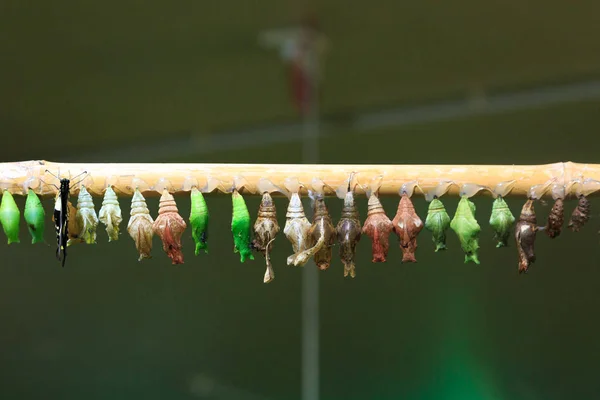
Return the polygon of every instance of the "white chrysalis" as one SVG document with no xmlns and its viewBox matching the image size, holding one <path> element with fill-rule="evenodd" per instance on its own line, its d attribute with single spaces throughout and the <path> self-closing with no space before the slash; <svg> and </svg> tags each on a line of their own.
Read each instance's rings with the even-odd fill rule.
<svg viewBox="0 0 600 400">
<path fill-rule="evenodd" d="M 113 189 L 109 186 L 106 190 L 104 196 L 102 206 L 99 213 L 99 219 L 106 227 L 106 231 L 108 235 L 109 241 L 117 240 L 119 236 L 119 226 L 122 221 L 122 215 L 117 196 Z"/>
<path fill-rule="evenodd" d="M 96 228 L 99 221 L 95 211 L 92 197 L 83 185 L 82 185 L 80 189 L 78 197 L 76 218 L 82 229 L 81 230 L 80 238 L 88 244 L 92 244 L 96 243 Z"/>
</svg>

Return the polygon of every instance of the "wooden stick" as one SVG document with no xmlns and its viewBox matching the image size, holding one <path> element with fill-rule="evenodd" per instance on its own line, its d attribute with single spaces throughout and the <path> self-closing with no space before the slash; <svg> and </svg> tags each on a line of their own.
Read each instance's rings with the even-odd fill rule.
<svg viewBox="0 0 600 400">
<path fill-rule="evenodd" d="M 591 194 L 600 188 L 600 164 L 581 164 L 569 162 L 540 165 L 335 165 L 271 164 L 189 164 L 61 163 L 42 161 L 20 162 L 0 163 L 0 189 L 5 189 L 15 194 L 25 194 L 29 187 L 42 196 L 54 196 L 57 192 L 58 181 L 52 174 L 65 178 L 73 177 L 87 170 L 87 174 L 81 182 L 93 196 L 102 196 L 107 186 L 111 185 L 120 196 L 131 196 L 137 186 L 145 195 L 158 196 L 165 187 L 172 193 L 177 194 L 188 192 L 193 184 L 203 188 L 209 177 L 220 179 L 221 185 L 214 193 L 225 193 L 232 188 L 235 176 L 243 177 L 249 183 L 239 191 L 246 194 L 258 194 L 257 183 L 260 178 L 268 178 L 273 184 L 283 187 L 285 178 L 296 177 L 305 185 L 302 193 L 311 188 L 312 178 L 319 178 L 334 189 L 346 182 L 351 173 L 355 172 L 354 182 L 360 184 L 355 190 L 362 194 L 374 177 L 382 176 L 379 194 L 383 196 L 397 196 L 402 184 L 416 180 L 423 191 L 433 190 L 440 182 L 451 181 L 455 183 L 448 191 L 448 195 L 459 195 L 461 185 L 469 183 L 481 185 L 490 189 L 478 193 L 488 195 L 500 182 L 515 181 L 510 196 L 527 196 L 532 186 L 556 184 L 565 186 L 566 194 Z M 326 195 L 334 195 L 333 189 L 326 189 Z M 78 193 L 79 187 L 73 187 L 73 194 Z M 588 182 L 580 185 L 576 182 Z"/>
</svg>

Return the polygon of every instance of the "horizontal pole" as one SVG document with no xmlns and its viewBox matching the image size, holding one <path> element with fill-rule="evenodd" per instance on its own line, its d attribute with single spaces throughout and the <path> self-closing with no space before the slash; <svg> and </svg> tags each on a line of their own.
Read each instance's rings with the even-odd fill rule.
<svg viewBox="0 0 600 400">
<path fill-rule="evenodd" d="M 209 177 L 218 179 L 222 184 L 214 193 L 225 193 L 233 187 L 235 177 L 243 177 L 248 184 L 239 191 L 245 194 L 260 194 L 256 186 L 260 178 L 268 178 L 273 184 L 283 187 L 285 178 L 296 177 L 306 186 L 301 192 L 305 194 L 310 189 L 313 178 L 319 178 L 333 189 L 326 189 L 326 195 L 335 195 L 334 189 L 345 183 L 353 172 L 357 193 L 364 193 L 372 179 L 381 176 L 380 196 L 398 195 L 403 183 L 417 181 L 421 191 L 427 192 L 434 189 L 443 181 L 451 181 L 455 184 L 450 187 L 446 195 L 459 195 L 462 184 L 476 184 L 492 189 L 504 182 L 515 181 L 512 190 L 507 196 L 528 196 L 531 187 L 538 185 L 564 185 L 567 196 L 581 192 L 582 185 L 575 185 L 574 182 L 596 181 L 600 185 L 600 164 L 587 164 L 564 162 L 540 165 L 385 165 L 237 164 L 189 164 L 167 163 L 140 164 L 126 163 L 59 163 L 38 160 L 32 161 L 0 163 L 0 188 L 16 194 L 25 194 L 29 187 L 41 196 L 54 196 L 57 192 L 58 181 L 54 175 L 73 179 L 73 184 L 82 178 L 74 178 L 86 170 L 81 182 L 93 196 L 101 196 L 110 184 L 120 196 L 131 196 L 137 186 L 145 195 L 158 196 L 165 188 L 175 195 L 188 192 L 192 183 L 200 188 L 205 185 Z M 483 190 L 478 193 L 491 195 L 491 191 Z M 78 188 L 75 184 L 72 191 L 77 194 Z M 588 190 L 587 195 L 597 189 L 594 185 L 594 190 Z"/>
</svg>

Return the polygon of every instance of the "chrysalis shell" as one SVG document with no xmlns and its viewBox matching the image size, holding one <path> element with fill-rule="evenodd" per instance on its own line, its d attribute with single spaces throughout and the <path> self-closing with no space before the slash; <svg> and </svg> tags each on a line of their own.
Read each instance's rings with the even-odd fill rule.
<svg viewBox="0 0 600 400">
<path fill-rule="evenodd" d="M 75 217 L 77 213 L 77 209 L 68 199 L 67 204 L 67 234 L 68 238 L 67 247 L 75 243 L 80 243 L 84 241 L 81 237 L 82 227 L 79 220 Z"/>
<path fill-rule="evenodd" d="M 571 216 L 568 226 L 573 232 L 578 232 L 589 219 L 590 213 L 590 204 L 588 200 L 584 195 L 580 195 L 579 198 L 578 203 Z"/>
<path fill-rule="evenodd" d="M 516 225 L 515 235 L 519 258 L 518 269 L 519 273 L 527 272 L 530 264 L 535 262 L 536 258 L 534 249 L 534 245 L 536 237 L 536 233 L 538 229 L 536 216 L 533 204 L 534 199 L 529 199 L 524 205 L 521 212 L 519 220 Z"/>
<path fill-rule="evenodd" d="M 286 214 L 286 222 L 283 232 L 292 245 L 294 254 L 303 252 L 308 246 L 308 232 L 311 226 L 311 224 L 306 217 L 302 203 L 298 192 L 292 193 Z M 288 257 L 287 262 L 288 266 L 292 264 L 294 259 L 294 255 Z"/>
<path fill-rule="evenodd" d="M 356 208 L 352 191 L 348 191 L 345 195 L 341 218 L 336 227 L 338 241 L 340 245 L 339 255 L 344 266 L 344 277 L 349 276 L 353 278 L 356 276 L 355 267 L 355 260 L 356 246 L 360 240 L 361 234 L 361 225 L 358 211 Z"/>
<path fill-rule="evenodd" d="M 80 238 L 88 244 L 92 244 L 96 243 L 96 229 L 99 221 L 95 211 L 92 197 L 82 184 L 78 197 L 76 218 L 81 228 L 81 233 Z"/>
<path fill-rule="evenodd" d="M 258 212 L 257 218 L 254 225 L 254 240 L 251 242 L 254 249 L 264 254 L 267 262 L 267 267 L 264 279 L 264 283 L 270 283 L 274 278 L 274 272 L 270 263 L 269 252 L 272 248 L 273 242 L 280 230 L 277 219 L 276 208 L 271 196 L 268 192 L 264 192 L 261 201 Z"/>
<path fill-rule="evenodd" d="M 434 198 L 429 204 L 427 217 L 425 223 L 425 228 L 432 232 L 432 240 L 435 246 L 435 251 L 444 250 L 446 249 L 446 232 L 450 225 L 450 218 L 442 202 L 438 198 Z"/>
<path fill-rule="evenodd" d="M 549 214 L 546 226 L 544 232 L 551 238 L 555 238 L 560 235 L 564 222 L 564 202 L 562 198 L 557 198 Z"/>
<path fill-rule="evenodd" d="M 184 258 L 181 249 L 181 237 L 187 226 L 185 222 L 179 213 L 173 196 L 165 189 L 162 194 L 159 203 L 158 217 L 153 224 L 154 233 L 160 237 L 163 243 L 163 249 L 171 259 L 173 264 L 184 264 Z"/>
<path fill-rule="evenodd" d="M 145 258 L 151 258 L 152 242 L 152 238 L 154 234 L 153 227 L 154 220 L 151 216 L 144 197 L 138 189 L 135 190 L 132 200 L 130 218 L 127 228 L 129 234 L 135 242 L 139 257 L 138 262 Z"/>
<path fill-rule="evenodd" d="M 192 236 L 195 243 L 195 255 L 198 255 L 202 249 L 203 250 L 208 253 L 207 245 L 208 235 L 209 212 L 203 193 L 199 191 L 196 187 L 191 189 L 191 201 L 190 222 L 192 229 Z"/>
<path fill-rule="evenodd" d="M 320 270 L 325 270 L 329 268 L 331 260 L 332 252 L 331 246 L 335 243 L 336 237 L 336 230 L 333 224 L 322 195 L 318 195 L 315 199 L 313 205 L 313 222 L 308 232 L 307 249 L 294 255 L 292 261 L 297 266 L 306 264 L 311 257 L 314 257 L 314 261 Z"/>
<path fill-rule="evenodd" d="M 119 226 L 122 220 L 121 210 L 117 196 L 113 189 L 109 186 L 106 190 L 104 196 L 102 206 L 99 212 L 99 219 L 106 227 L 106 231 L 108 235 L 109 241 L 117 240 L 119 236 Z"/>
<path fill-rule="evenodd" d="M 234 243 L 234 253 L 240 253 L 240 260 L 243 264 L 247 259 L 254 260 L 251 243 L 251 222 L 249 212 L 243 197 L 237 190 L 234 190 L 232 194 L 232 220 L 231 227 Z"/>
<path fill-rule="evenodd" d="M 8 240 L 8 244 L 15 243 L 20 243 L 19 236 L 19 232 L 20 212 L 12 195 L 8 190 L 4 190 L 0 207 L 0 222 L 6 235 Z"/>
<path fill-rule="evenodd" d="M 367 218 L 363 226 L 362 232 L 370 237 L 372 242 L 372 262 L 385 262 L 389 248 L 389 237 L 390 233 L 393 229 L 393 223 L 386 214 L 380 201 L 376 195 L 372 193 L 369 198 L 368 203 L 368 213 Z"/>
<path fill-rule="evenodd" d="M 392 222 L 393 224 L 394 231 L 399 238 L 401 248 L 403 255 L 402 262 L 416 262 L 415 253 L 417 246 L 417 236 L 423 228 L 423 223 L 417 214 L 415 210 L 412 202 L 407 194 L 402 195 L 402 196 L 398 206 L 397 213 Z"/>
<path fill-rule="evenodd" d="M 45 226 L 45 211 L 39 198 L 35 192 L 31 189 L 29 189 L 24 211 L 24 217 L 28 227 L 29 232 L 32 237 L 32 244 L 44 241 L 43 235 Z"/>
<path fill-rule="evenodd" d="M 457 235 L 460 241 L 462 250 L 465 254 L 465 263 L 472 261 L 479 265 L 480 261 L 478 260 L 477 249 L 479 248 L 478 241 L 478 236 L 480 231 L 480 227 L 475 218 L 475 204 L 469 200 L 468 196 L 462 196 L 460 200 L 454 217 L 452 220 L 450 225 Z"/>
<path fill-rule="evenodd" d="M 516 220 L 502 196 L 499 196 L 494 200 L 491 215 L 489 222 L 495 234 L 494 238 L 497 242 L 496 247 L 501 247 L 508 246 L 508 239 L 510 235 L 512 227 L 515 221 Z"/>
</svg>

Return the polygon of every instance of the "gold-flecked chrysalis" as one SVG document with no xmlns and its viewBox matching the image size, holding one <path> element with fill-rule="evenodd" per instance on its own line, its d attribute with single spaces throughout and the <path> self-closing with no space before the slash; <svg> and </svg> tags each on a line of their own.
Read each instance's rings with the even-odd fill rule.
<svg viewBox="0 0 600 400">
<path fill-rule="evenodd" d="M 263 178 L 259 180 L 257 187 L 260 193 L 262 193 L 262 197 L 258 212 L 257 218 L 254 225 L 254 239 L 251 246 L 256 250 L 264 254 L 266 263 L 266 271 L 263 280 L 264 283 L 270 283 L 275 277 L 270 258 L 269 252 L 272 248 L 273 242 L 280 230 L 276 213 L 276 208 L 270 193 L 274 191 L 283 191 L 267 179 Z"/>
</svg>

